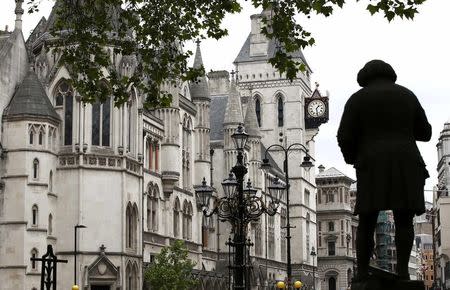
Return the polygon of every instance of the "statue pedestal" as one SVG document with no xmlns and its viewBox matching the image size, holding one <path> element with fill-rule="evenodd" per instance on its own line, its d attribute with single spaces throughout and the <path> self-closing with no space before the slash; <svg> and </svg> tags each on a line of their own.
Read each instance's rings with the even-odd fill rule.
<svg viewBox="0 0 450 290">
<path fill-rule="evenodd" d="M 393 273 L 374 267 L 370 267 L 368 272 L 372 275 L 365 281 L 356 281 L 352 282 L 351 290 L 424 290 L 425 288 L 423 281 L 404 280 L 400 280 L 399 276 Z"/>
</svg>

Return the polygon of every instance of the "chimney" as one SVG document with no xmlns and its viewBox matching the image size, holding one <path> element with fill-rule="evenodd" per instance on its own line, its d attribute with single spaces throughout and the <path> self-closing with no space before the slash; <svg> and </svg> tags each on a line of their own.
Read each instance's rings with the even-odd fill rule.
<svg viewBox="0 0 450 290">
<path fill-rule="evenodd" d="M 318 170 L 319 168 L 319 173 L 320 173 L 324 172 L 325 168 L 322 164 L 320 166 L 319 164 Z"/>
</svg>

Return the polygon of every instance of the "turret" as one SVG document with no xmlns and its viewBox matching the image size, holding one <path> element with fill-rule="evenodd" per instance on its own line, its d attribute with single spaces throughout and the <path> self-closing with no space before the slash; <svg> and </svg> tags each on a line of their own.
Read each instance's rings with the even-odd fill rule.
<svg viewBox="0 0 450 290">
<path fill-rule="evenodd" d="M 242 112 L 241 99 L 236 86 L 236 81 L 234 77 L 234 72 L 232 72 L 232 77 L 229 95 L 227 105 L 225 112 L 223 124 L 224 136 L 224 142 L 225 164 L 225 170 L 229 171 L 236 162 L 236 157 L 235 159 L 236 151 L 231 136 L 235 131 L 238 125 L 243 123 L 243 116 Z"/>
<path fill-rule="evenodd" d="M 249 135 L 247 146 L 250 146 L 249 151 L 248 164 L 249 172 L 248 177 L 252 180 L 254 188 L 262 188 L 262 183 L 260 171 L 261 163 L 261 133 L 258 124 L 254 102 L 253 96 L 249 96 L 247 105 L 247 109 L 244 121 L 245 130 Z"/>
<path fill-rule="evenodd" d="M 210 176 L 210 143 L 210 122 L 209 118 L 210 112 L 210 105 L 211 101 L 206 76 L 200 76 L 197 80 L 190 83 L 189 86 L 191 98 L 194 104 L 196 105 L 197 113 L 195 121 L 195 129 L 196 146 L 194 154 L 194 174 L 195 172 L 194 181 L 195 183 L 200 182 L 204 176 L 209 182 Z M 203 63 L 199 41 L 197 41 L 197 47 L 193 67 L 198 69 L 203 67 Z"/>
</svg>

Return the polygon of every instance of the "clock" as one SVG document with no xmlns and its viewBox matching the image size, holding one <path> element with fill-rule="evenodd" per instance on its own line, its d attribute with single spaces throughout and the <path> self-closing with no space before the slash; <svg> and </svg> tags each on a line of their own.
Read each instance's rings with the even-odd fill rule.
<svg viewBox="0 0 450 290">
<path fill-rule="evenodd" d="M 320 117 L 324 116 L 326 111 L 326 107 L 325 103 L 321 100 L 319 99 L 315 99 L 317 100 L 312 100 L 308 105 L 307 110 L 308 114 L 312 117 Z"/>
</svg>

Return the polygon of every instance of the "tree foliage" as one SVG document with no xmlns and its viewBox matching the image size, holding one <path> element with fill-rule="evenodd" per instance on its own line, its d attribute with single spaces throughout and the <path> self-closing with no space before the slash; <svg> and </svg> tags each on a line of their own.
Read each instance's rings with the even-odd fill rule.
<svg viewBox="0 0 450 290">
<path fill-rule="evenodd" d="M 70 69 L 73 84 L 86 103 L 106 99 L 111 92 L 118 106 L 128 100 L 130 87 L 136 87 L 147 97 L 144 104 L 147 108 L 170 105 L 171 97 L 167 84 L 175 86 L 182 81 L 194 81 L 205 72 L 203 68 L 191 68 L 186 64 L 193 52 L 184 48 L 186 41 L 209 38 L 220 39 L 229 33 L 220 25 L 226 14 L 239 13 L 242 8 L 238 0 L 57 0 L 57 19 L 51 33 L 57 39 L 52 45 L 58 48 L 59 63 Z M 268 37 L 277 41 L 278 48 L 273 58 L 268 61 L 291 81 L 304 66 L 291 57 L 289 53 L 314 45 L 315 41 L 312 35 L 296 22 L 294 17 L 299 14 L 309 16 L 313 14 L 329 16 L 338 8 L 342 8 L 346 0 L 250 0 L 255 8 L 272 9 L 271 18 L 262 20 L 265 24 L 261 32 Z M 418 13 L 417 8 L 427 0 L 368 0 L 367 10 L 372 14 L 382 13 L 389 22 L 396 17 L 411 19 Z M 129 75 L 121 75 L 114 66 L 112 54 L 136 57 L 138 67 Z M 36 11 L 41 0 L 28 0 L 30 5 L 29 13 Z M 104 78 L 108 81 L 112 92 L 105 90 L 99 85 Z"/>
<path fill-rule="evenodd" d="M 148 283 L 152 289 L 159 290 L 190 290 L 197 284 L 197 280 L 193 279 L 192 272 L 195 263 L 188 259 L 188 251 L 183 241 L 177 239 L 172 246 L 163 248 L 160 253 L 156 256 L 153 264 L 145 271 L 144 275 L 145 283 Z"/>
</svg>

